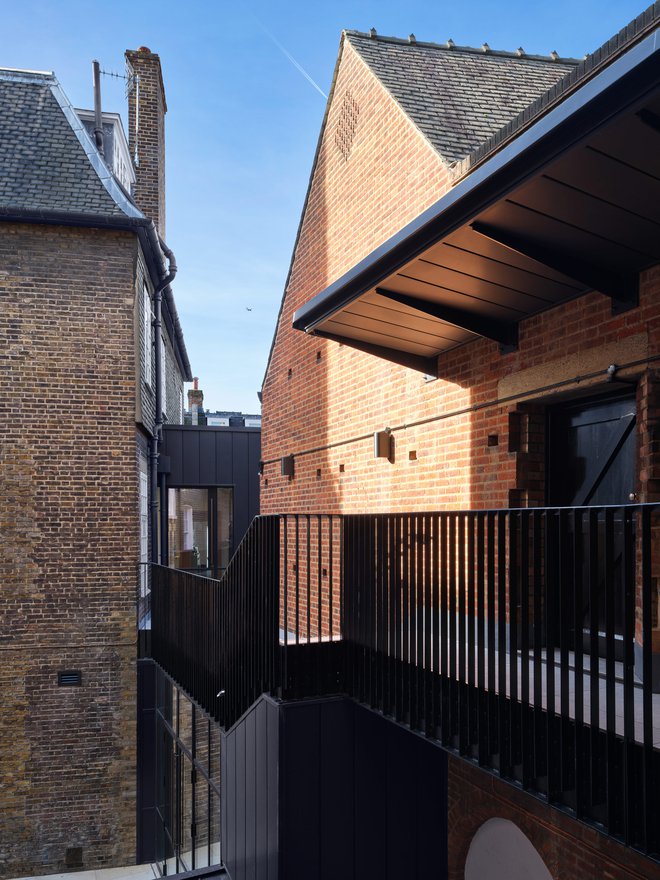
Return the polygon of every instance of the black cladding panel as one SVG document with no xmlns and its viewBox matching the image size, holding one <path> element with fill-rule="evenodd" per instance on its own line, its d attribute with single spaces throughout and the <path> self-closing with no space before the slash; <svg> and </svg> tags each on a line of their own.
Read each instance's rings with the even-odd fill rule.
<svg viewBox="0 0 660 880">
<path fill-rule="evenodd" d="M 347 880 L 425 880 L 430 877 L 447 880 L 447 757 L 443 750 L 389 720 L 346 699 L 339 698 L 279 704 L 263 696 L 225 736 L 223 746 L 223 813 L 227 827 L 223 857 L 233 880 L 248 877 L 258 880 L 334 880 L 338 875 Z"/>
<path fill-rule="evenodd" d="M 170 458 L 170 471 L 167 477 L 167 486 L 171 488 L 180 487 L 192 488 L 221 486 L 232 487 L 234 492 L 233 553 L 252 521 L 259 512 L 259 465 L 261 453 L 261 434 L 260 429 L 223 427 L 169 425 L 164 428 L 161 454 Z"/>
</svg>

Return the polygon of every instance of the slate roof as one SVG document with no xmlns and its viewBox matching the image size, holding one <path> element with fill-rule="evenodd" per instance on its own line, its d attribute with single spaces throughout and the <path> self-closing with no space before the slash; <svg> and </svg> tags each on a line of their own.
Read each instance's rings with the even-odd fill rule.
<svg viewBox="0 0 660 880">
<path fill-rule="evenodd" d="M 116 182 L 101 159 L 53 74 L 0 69 L 0 209 L 85 214 L 109 217 L 142 216 Z"/>
<path fill-rule="evenodd" d="M 465 158 L 535 100 L 573 70 L 579 62 L 574 59 L 547 58 L 522 54 L 410 41 L 389 37 L 373 36 L 355 31 L 345 31 L 346 38 L 414 123 L 422 132 L 449 166 Z"/>
<path fill-rule="evenodd" d="M 655 2 L 612 37 L 594 52 L 588 55 L 564 77 L 556 82 L 551 88 L 542 94 L 482 143 L 468 156 L 463 159 L 455 170 L 455 178 L 466 174 L 514 137 L 559 103 L 567 98 L 570 93 L 583 85 L 586 80 L 593 76 L 657 27 L 660 20 L 660 2 Z"/>
</svg>

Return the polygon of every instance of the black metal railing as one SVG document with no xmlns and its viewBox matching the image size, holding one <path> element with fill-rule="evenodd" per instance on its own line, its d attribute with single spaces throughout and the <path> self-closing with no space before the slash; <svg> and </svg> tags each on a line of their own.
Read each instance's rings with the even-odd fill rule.
<svg viewBox="0 0 660 880">
<path fill-rule="evenodd" d="M 152 565 L 152 656 L 200 705 L 225 727 L 230 727 L 262 693 L 275 692 L 279 682 L 278 596 L 279 568 L 279 523 L 277 517 L 259 517 L 254 520 L 221 579 L 214 580 L 180 570 Z"/>
<path fill-rule="evenodd" d="M 660 696 L 654 696 L 653 632 L 657 627 L 660 556 L 660 519 L 653 504 L 606 507 L 332 516 L 286 515 L 257 518 L 220 582 L 154 566 L 152 575 L 153 653 L 162 666 L 224 726 L 232 725 L 263 691 L 286 699 L 342 692 L 577 815 L 602 824 L 609 833 L 652 855 L 660 851 L 660 749 Z"/>
</svg>

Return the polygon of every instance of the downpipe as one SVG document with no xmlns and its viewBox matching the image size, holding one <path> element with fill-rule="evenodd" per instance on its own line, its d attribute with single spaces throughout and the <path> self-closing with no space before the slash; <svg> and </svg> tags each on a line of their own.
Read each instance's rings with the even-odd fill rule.
<svg viewBox="0 0 660 880">
<path fill-rule="evenodd" d="M 163 430 L 163 417 L 162 378 L 163 370 L 161 341 L 162 325 L 162 308 L 163 292 L 175 278 L 177 271 L 176 259 L 172 251 L 158 235 L 153 222 L 150 229 L 150 239 L 162 252 L 168 261 L 168 272 L 155 288 L 153 298 L 154 312 L 153 325 L 155 351 L 154 355 L 155 365 L 155 418 L 150 443 L 150 528 L 151 562 L 164 564 L 163 556 L 165 551 L 164 546 L 160 555 L 158 551 L 159 543 L 158 522 L 159 496 L 158 463 Z"/>
</svg>

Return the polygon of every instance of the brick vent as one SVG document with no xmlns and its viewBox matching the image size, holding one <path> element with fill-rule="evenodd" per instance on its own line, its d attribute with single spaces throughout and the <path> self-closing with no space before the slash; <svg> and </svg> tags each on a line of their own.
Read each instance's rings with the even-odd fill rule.
<svg viewBox="0 0 660 880">
<path fill-rule="evenodd" d="M 360 109 L 350 90 L 345 90 L 341 112 L 337 124 L 335 135 L 335 144 L 346 162 L 349 159 L 351 152 L 355 135 L 357 128 Z"/>
</svg>

